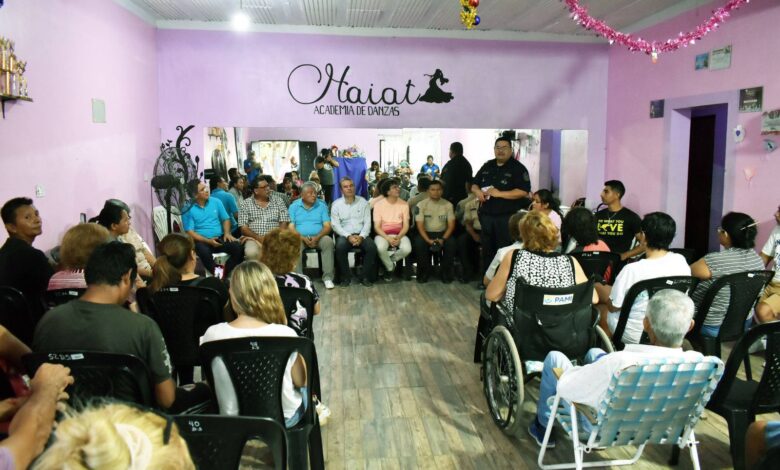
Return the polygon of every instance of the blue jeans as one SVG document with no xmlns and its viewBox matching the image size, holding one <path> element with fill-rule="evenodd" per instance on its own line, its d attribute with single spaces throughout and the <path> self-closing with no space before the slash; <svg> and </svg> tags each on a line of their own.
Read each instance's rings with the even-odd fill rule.
<svg viewBox="0 0 780 470">
<path fill-rule="evenodd" d="M 571 362 L 563 353 L 556 351 L 551 351 L 545 358 L 541 377 L 540 392 L 540 396 L 537 405 L 537 420 L 544 429 L 547 425 L 551 411 L 551 402 L 556 393 L 558 380 L 553 372 L 553 368 L 558 368 L 563 370 L 567 370 L 573 366 Z M 587 353 L 584 359 L 585 364 L 593 363 L 606 354 L 606 352 L 598 348 L 592 348 Z M 579 424 L 579 430 L 589 432 L 591 428 L 590 423 L 584 417 L 580 417 Z M 561 406 L 568 410 L 569 404 L 561 399 Z"/>
<path fill-rule="evenodd" d="M 714 326 L 710 325 L 703 325 L 700 331 L 702 335 L 710 337 L 717 338 L 721 325 Z M 751 327 L 752 323 L 752 316 L 750 316 L 745 322 L 744 326 L 744 330 L 747 331 Z"/>
<path fill-rule="evenodd" d="M 289 429 L 293 427 L 303 418 L 304 414 L 308 407 L 308 391 L 307 387 L 302 387 L 298 390 L 302 397 L 302 402 L 300 406 L 290 418 L 285 419 L 285 427 Z"/>
</svg>

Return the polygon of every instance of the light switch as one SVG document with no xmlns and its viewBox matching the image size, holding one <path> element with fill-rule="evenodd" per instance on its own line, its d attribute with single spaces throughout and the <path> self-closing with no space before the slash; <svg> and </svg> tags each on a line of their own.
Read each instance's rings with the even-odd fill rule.
<svg viewBox="0 0 780 470">
<path fill-rule="evenodd" d="M 41 185 L 36 185 L 35 188 L 35 193 L 36 197 L 41 198 L 45 196 L 45 190 L 43 186 Z"/>
</svg>

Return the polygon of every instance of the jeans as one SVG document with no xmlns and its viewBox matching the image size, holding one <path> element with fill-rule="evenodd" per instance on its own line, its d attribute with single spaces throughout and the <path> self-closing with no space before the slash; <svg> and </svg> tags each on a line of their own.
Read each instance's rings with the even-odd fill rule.
<svg viewBox="0 0 780 470">
<path fill-rule="evenodd" d="M 334 278 L 334 250 L 335 248 L 333 240 L 330 236 L 324 236 L 319 239 L 317 248 L 320 252 L 321 259 L 322 279 L 324 281 L 332 281 Z M 301 247 L 302 256 L 298 260 L 295 271 L 301 273 L 303 268 L 302 263 L 302 257 L 307 255 L 303 253 L 305 249 L 310 248 L 302 242 Z"/>
<path fill-rule="evenodd" d="M 300 406 L 290 418 L 285 419 L 285 427 L 289 429 L 295 426 L 303 417 L 308 407 L 308 391 L 307 387 L 302 387 L 298 390 L 302 397 L 302 401 Z"/>
<path fill-rule="evenodd" d="M 360 246 L 362 252 L 363 264 L 362 274 L 364 280 L 371 282 L 376 281 L 376 270 L 377 248 L 374 242 L 371 238 L 364 238 Z M 348 253 L 353 247 L 345 237 L 338 236 L 335 248 L 336 260 L 336 264 L 339 270 L 341 283 L 351 279 L 351 272 L 349 266 Z"/>
<path fill-rule="evenodd" d="M 195 241 L 195 249 L 196 253 L 201 260 L 205 268 L 209 273 L 214 274 L 215 264 L 212 255 L 214 253 L 226 253 L 230 256 L 226 263 L 224 276 L 226 278 L 233 268 L 243 261 L 243 246 L 238 242 L 232 242 L 224 243 L 218 247 L 214 247 L 206 243 Z"/>
<path fill-rule="evenodd" d="M 556 393 L 558 380 L 553 371 L 554 367 L 565 371 L 572 367 L 572 363 L 563 353 L 556 351 L 552 351 L 545 357 L 541 379 L 539 400 L 537 404 L 537 420 L 542 427 L 546 427 L 550 416 L 552 400 Z M 602 349 L 596 348 L 592 348 L 587 353 L 584 360 L 585 365 L 595 362 L 602 356 L 607 354 Z M 585 432 L 589 432 L 592 426 L 585 417 L 579 416 L 579 430 Z M 565 400 L 561 400 L 560 405 L 568 411 L 569 405 Z"/>
<path fill-rule="evenodd" d="M 378 256 L 385 268 L 388 272 L 393 270 L 393 263 L 403 259 L 411 253 L 412 249 L 411 242 L 407 236 L 402 237 L 397 249 L 394 253 L 390 254 L 390 246 L 388 242 L 380 236 L 375 236 L 375 242 Z"/>
</svg>

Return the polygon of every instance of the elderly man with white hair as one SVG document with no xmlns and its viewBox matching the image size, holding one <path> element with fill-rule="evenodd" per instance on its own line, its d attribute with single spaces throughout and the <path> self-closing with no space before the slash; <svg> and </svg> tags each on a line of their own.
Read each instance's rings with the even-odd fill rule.
<svg viewBox="0 0 780 470">
<path fill-rule="evenodd" d="M 319 250 L 321 254 L 323 276 L 322 277 L 324 285 L 328 289 L 334 288 L 334 255 L 335 245 L 333 239 L 329 234 L 331 233 L 331 221 L 327 205 L 316 197 L 316 186 L 311 182 L 307 182 L 302 185 L 300 192 L 301 197 L 290 205 L 289 214 L 291 221 L 289 228 L 301 235 L 303 248 L 314 248 Z M 296 272 L 302 272 L 302 263 L 300 258 L 296 267 Z"/>
<path fill-rule="evenodd" d="M 644 322 L 644 329 L 649 335 L 652 345 L 634 344 L 627 344 L 624 350 L 608 354 L 597 348 L 589 350 L 584 360 L 585 366 L 574 366 L 565 355 L 557 351 L 550 352 L 545 359 L 541 380 L 536 419 L 531 422 L 528 432 L 541 447 L 551 411 L 548 399 L 555 396 L 557 390 L 560 394 L 562 399 L 596 408 L 606 395 L 609 383 L 615 372 L 637 364 L 643 359 L 680 357 L 690 361 L 701 360 L 703 356 L 697 351 L 683 351 L 681 347 L 685 335 L 693 326 L 694 305 L 691 299 L 683 293 L 672 289 L 666 289 L 655 294 L 649 301 Z M 584 420 L 580 420 L 581 431 L 589 432 L 591 424 Z M 548 441 L 547 448 L 555 447 L 554 432 Z M 563 369 L 563 374 L 557 379 L 553 369 Z"/>
</svg>

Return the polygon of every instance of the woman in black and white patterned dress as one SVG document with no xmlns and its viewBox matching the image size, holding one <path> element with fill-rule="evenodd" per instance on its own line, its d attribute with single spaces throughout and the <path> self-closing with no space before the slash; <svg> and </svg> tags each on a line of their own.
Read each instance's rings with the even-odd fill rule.
<svg viewBox="0 0 780 470">
<path fill-rule="evenodd" d="M 510 313 L 514 308 L 515 286 L 518 279 L 522 279 L 525 283 L 535 286 L 555 288 L 569 287 L 587 281 L 587 277 L 576 259 L 571 256 L 554 252 L 558 244 L 559 231 L 547 215 L 539 211 L 532 211 L 520 222 L 520 232 L 524 245 L 523 249 L 509 251 L 504 257 L 495 276 L 488 286 L 485 297 L 490 301 L 500 301 Z M 594 293 L 594 303 L 598 300 Z"/>
</svg>

